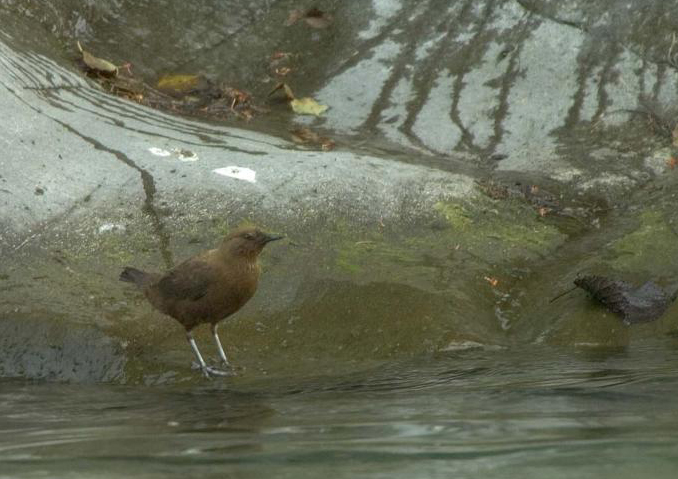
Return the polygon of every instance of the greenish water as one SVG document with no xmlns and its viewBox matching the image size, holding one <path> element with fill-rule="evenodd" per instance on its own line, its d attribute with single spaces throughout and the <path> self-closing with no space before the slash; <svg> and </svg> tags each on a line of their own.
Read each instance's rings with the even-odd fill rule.
<svg viewBox="0 0 678 479">
<path fill-rule="evenodd" d="M 516 350 L 467 350 L 407 362 L 393 363 L 339 377 L 271 378 L 267 380 L 207 381 L 199 385 L 144 387 L 72 384 L 0 380 L 0 478 L 65 477 L 295 477 L 461 478 L 465 477 L 578 478 L 675 477 L 678 464 L 678 341 L 670 339 L 615 350 L 533 347 Z"/>
</svg>

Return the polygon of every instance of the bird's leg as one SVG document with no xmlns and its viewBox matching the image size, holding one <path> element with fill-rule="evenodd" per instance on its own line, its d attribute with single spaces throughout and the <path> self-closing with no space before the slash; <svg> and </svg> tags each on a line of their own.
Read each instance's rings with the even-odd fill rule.
<svg viewBox="0 0 678 479">
<path fill-rule="evenodd" d="M 229 368 L 230 366 L 226 355 L 221 343 L 217 330 L 218 324 L 214 322 L 211 327 L 212 334 L 215 342 L 224 367 Z"/>
<path fill-rule="evenodd" d="M 207 371 L 207 366 L 192 335 L 191 331 L 187 331 L 186 335 L 189 343 L 198 361 L 198 365 L 206 377 L 209 377 L 209 373 Z"/>
<path fill-rule="evenodd" d="M 190 345 L 196 357 L 200 368 L 204 376 L 208 378 L 212 375 L 226 375 L 225 372 L 211 367 L 206 364 L 190 331 L 187 331 L 187 338 Z"/>
</svg>

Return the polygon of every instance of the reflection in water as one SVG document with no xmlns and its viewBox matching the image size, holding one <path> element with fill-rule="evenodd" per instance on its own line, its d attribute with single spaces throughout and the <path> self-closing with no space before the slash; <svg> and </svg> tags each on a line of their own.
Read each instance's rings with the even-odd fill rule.
<svg viewBox="0 0 678 479">
<path fill-rule="evenodd" d="M 670 478 L 678 464 L 678 411 L 675 400 L 678 390 L 678 350 L 675 343 L 608 351 L 538 348 L 521 351 L 466 351 L 416 362 L 396 363 L 342 377 L 255 380 L 248 382 L 211 381 L 201 386 L 143 387 L 7 382 L 0 383 L 0 464 L 7 477 L 125 477 L 186 477 L 196 474 L 213 478 L 231 474 L 249 477 L 365 477 L 609 477 L 634 477 L 640 473 Z"/>
</svg>

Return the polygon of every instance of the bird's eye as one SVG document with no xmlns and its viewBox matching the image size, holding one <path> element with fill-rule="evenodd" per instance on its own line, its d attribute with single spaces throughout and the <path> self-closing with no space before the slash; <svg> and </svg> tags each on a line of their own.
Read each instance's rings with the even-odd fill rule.
<svg viewBox="0 0 678 479">
<path fill-rule="evenodd" d="M 252 240 L 254 239 L 254 235 L 250 233 L 248 233 L 244 235 L 244 238 L 248 240 Z"/>
</svg>

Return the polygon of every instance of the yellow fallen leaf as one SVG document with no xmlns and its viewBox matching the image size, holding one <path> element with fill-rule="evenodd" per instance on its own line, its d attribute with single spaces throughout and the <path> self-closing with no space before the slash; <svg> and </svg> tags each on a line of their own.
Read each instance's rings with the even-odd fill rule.
<svg viewBox="0 0 678 479">
<path fill-rule="evenodd" d="M 90 69 L 109 74 L 117 74 L 118 70 L 118 67 L 108 61 L 94 56 L 88 52 L 83 49 L 79 41 L 77 41 L 78 48 L 82 55 L 84 64 Z"/>
<path fill-rule="evenodd" d="M 328 109 L 328 106 L 320 104 L 312 98 L 308 97 L 305 97 L 300 99 L 294 99 L 290 101 L 290 105 L 295 113 L 303 115 L 312 115 L 319 116 Z"/>
<path fill-rule="evenodd" d="M 200 78 L 195 75 L 164 75 L 157 81 L 157 88 L 163 90 L 186 91 L 194 88 L 198 85 Z"/>
</svg>

